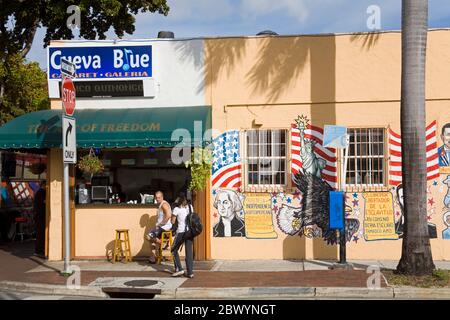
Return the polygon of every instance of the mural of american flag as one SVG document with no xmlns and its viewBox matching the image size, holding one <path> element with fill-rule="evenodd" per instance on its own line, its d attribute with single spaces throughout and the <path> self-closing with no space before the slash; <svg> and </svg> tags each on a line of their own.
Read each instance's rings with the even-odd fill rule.
<svg viewBox="0 0 450 320">
<path fill-rule="evenodd" d="M 237 188 L 241 187 L 242 180 L 241 175 L 241 165 L 239 137 L 239 131 L 234 130 L 232 131 L 228 131 L 222 134 L 213 140 L 214 150 L 213 148 L 212 180 L 212 189 L 221 188 Z"/>
<path fill-rule="evenodd" d="M 401 135 L 398 134 L 391 129 L 389 129 L 389 150 L 390 154 L 389 167 L 389 184 L 393 186 L 399 185 L 402 181 L 402 168 L 401 145 Z M 436 127 L 436 121 L 434 121 L 426 127 L 426 146 L 427 168 L 427 181 L 439 178 L 439 164 L 437 148 Z"/>
<path fill-rule="evenodd" d="M 331 187 L 335 188 L 337 183 L 336 150 L 333 148 L 329 148 L 323 147 L 323 128 L 322 128 L 308 124 L 305 131 L 305 139 L 311 139 L 317 142 L 315 146 L 314 151 L 317 156 L 326 160 L 326 165 L 321 174 L 323 180 L 325 180 Z M 292 174 L 298 173 L 302 165 L 300 154 L 301 143 L 300 140 L 300 131 L 296 125 L 292 123 L 291 138 L 291 153 L 292 159 L 291 170 Z"/>
</svg>

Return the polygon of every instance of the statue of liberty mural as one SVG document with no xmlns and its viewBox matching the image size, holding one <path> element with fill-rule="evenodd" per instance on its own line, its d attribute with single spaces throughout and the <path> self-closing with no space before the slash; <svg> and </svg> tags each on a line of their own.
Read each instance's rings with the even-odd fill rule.
<svg viewBox="0 0 450 320">
<path fill-rule="evenodd" d="M 321 178 L 321 174 L 326 164 L 326 160 L 317 157 L 314 151 L 314 147 L 317 141 L 305 138 L 305 130 L 307 126 L 308 119 L 303 116 L 296 119 L 297 126 L 300 132 L 300 141 L 301 143 L 300 156 L 302 163 L 303 172 L 310 174 L 318 178 Z"/>
<path fill-rule="evenodd" d="M 326 160 L 319 157 L 315 154 L 314 149 L 316 142 L 313 138 L 309 139 L 305 138 L 305 131 L 308 125 L 308 119 L 304 116 L 300 116 L 296 121 L 296 125 L 300 132 L 300 158 L 302 163 L 302 167 L 292 178 L 295 185 L 302 196 L 301 206 L 296 208 L 282 208 L 277 218 L 278 225 L 280 226 L 280 219 L 286 219 L 290 218 L 295 224 L 288 230 L 288 234 L 295 235 L 303 235 L 308 236 L 308 231 L 312 226 L 317 232 L 311 236 L 321 237 L 330 245 L 338 243 L 339 240 L 335 230 L 329 228 L 329 192 L 334 190 L 321 176 L 326 164 Z M 354 234 L 358 231 L 360 224 L 358 219 L 354 218 L 345 218 L 346 238 L 347 242 L 351 240 Z"/>
</svg>

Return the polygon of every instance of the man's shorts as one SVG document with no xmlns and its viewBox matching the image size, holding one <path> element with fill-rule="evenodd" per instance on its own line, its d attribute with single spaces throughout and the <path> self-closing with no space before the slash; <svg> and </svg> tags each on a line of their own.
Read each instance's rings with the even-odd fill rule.
<svg viewBox="0 0 450 320">
<path fill-rule="evenodd" d="M 161 227 L 157 227 L 155 228 L 151 230 L 150 230 L 149 234 L 148 234 L 150 238 L 156 238 L 161 239 L 162 233 L 164 231 Z"/>
</svg>

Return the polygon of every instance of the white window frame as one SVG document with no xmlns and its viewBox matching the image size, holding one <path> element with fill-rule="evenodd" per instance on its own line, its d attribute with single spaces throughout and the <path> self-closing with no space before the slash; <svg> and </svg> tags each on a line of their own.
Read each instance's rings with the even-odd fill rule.
<svg viewBox="0 0 450 320">
<path fill-rule="evenodd" d="M 349 134 L 354 134 L 355 154 L 351 157 L 349 153 L 347 168 L 346 182 L 346 187 L 359 189 L 382 188 L 387 187 L 387 177 L 388 173 L 387 160 L 387 131 L 385 127 L 378 126 L 374 127 L 354 127 L 348 128 Z M 364 156 L 358 155 L 358 151 L 361 150 L 362 142 L 357 142 L 357 135 L 355 134 L 355 130 L 368 130 L 368 142 L 363 142 L 369 146 L 371 143 L 373 130 L 381 130 L 383 134 L 383 145 L 382 149 L 383 153 L 382 155 L 371 155 L 372 148 L 366 147 L 369 154 Z M 373 171 L 371 166 L 373 161 L 369 161 L 369 159 L 378 159 L 383 166 L 381 183 L 372 183 Z M 366 161 L 366 171 L 369 177 L 369 183 L 360 183 L 363 181 L 358 181 L 358 166 L 361 161 Z M 350 171 L 349 169 L 351 160 L 355 163 L 353 172 L 355 173 L 355 183 L 350 183 L 347 179 Z"/>
<path fill-rule="evenodd" d="M 289 141 L 290 143 L 289 134 L 289 130 L 285 128 L 261 128 L 257 129 L 248 129 L 244 130 L 243 135 L 243 139 L 244 143 L 242 144 L 244 157 L 243 162 L 243 173 L 245 190 L 256 190 L 256 191 L 273 189 L 284 190 L 288 187 L 288 172 L 287 172 L 289 165 L 288 166 L 289 156 Z M 277 180 L 276 179 L 276 174 L 279 172 L 284 172 L 284 184 L 251 184 L 248 177 L 250 171 L 249 168 L 249 160 L 254 159 L 258 160 L 261 158 L 265 158 L 273 160 L 284 160 L 284 165 L 283 169 L 280 165 L 279 171 L 271 171 L 273 181 Z M 260 156 L 250 158 L 247 151 L 248 147 L 247 139 L 249 131 L 256 131 L 259 135 L 261 131 L 270 131 L 272 136 L 271 151 L 272 156 L 266 157 L 258 157 Z M 274 142 L 274 132 L 276 131 L 284 132 L 285 138 L 284 142 L 285 152 L 284 156 L 274 156 L 276 148 Z M 260 179 L 261 171 L 257 170 L 258 182 Z M 258 142 L 258 155 L 259 153 L 260 144 Z"/>
</svg>

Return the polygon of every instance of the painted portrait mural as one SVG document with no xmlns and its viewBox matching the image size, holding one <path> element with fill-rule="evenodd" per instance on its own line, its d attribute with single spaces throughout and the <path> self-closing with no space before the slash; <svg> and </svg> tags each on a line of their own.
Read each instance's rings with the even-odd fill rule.
<svg viewBox="0 0 450 320">
<path fill-rule="evenodd" d="M 445 240 L 450 240 L 450 123 L 447 123 L 442 126 L 440 138 L 441 138 L 442 144 L 438 149 L 438 153 L 440 170 L 441 174 L 443 174 L 445 178 L 442 182 L 443 184 L 441 191 L 445 192 L 445 195 L 443 201 L 444 206 L 443 211 L 443 222 L 444 224 L 442 234 L 442 238 Z"/>
<path fill-rule="evenodd" d="M 213 206 L 215 209 L 213 213 L 213 221 L 215 221 L 213 228 L 213 237 L 245 237 L 244 209 L 243 204 L 244 197 L 240 191 L 241 181 L 241 161 L 239 149 L 239 131 L 235 130 L 231 130 L 223 133 L 214 139 L 212 144 L 213 150 L 213 163 L 211 175 L 212 189 L 214 199 Z"/>
<path fill-rule="evenodd" d="M 442 146 L 438 147 L 439 165 L 441 167 L 446 167 L 450 166 L 450 123 L 446 123 L 442 128 L 440 137 L 442 141 Z"/>
<path fill-rule="evenodd" d="M 403 190 L 403 186 L 404 185 L 400 184 L 396 186 L 395 191 L 398 204 L 400 208 L 400 215 L 395 223 L 395 228 L 397 235 L 401 238 L 403 237 L 404 227 L 404 211 Z M 433 239 L 437 238 L 437 229 L 435 224 L 427 221 L 429 237 Z"/>
<path fill-rule="evenodd" d="M 219 220 L 213 227 L 213 237 L 245 237 L 245 228 L 243 208 L 243 196 L 235 191 L 226 189 L 219 189 L 216 193 L 213 205 L 217 211 Z"/>
<path fill-rule="evenodd" d="M 442 236 L 444 240 L 450 240 L 450 211 L 447 211 L 444 215 L 443 217 L 445 228 L 443 231 Z"/>
</svg>

